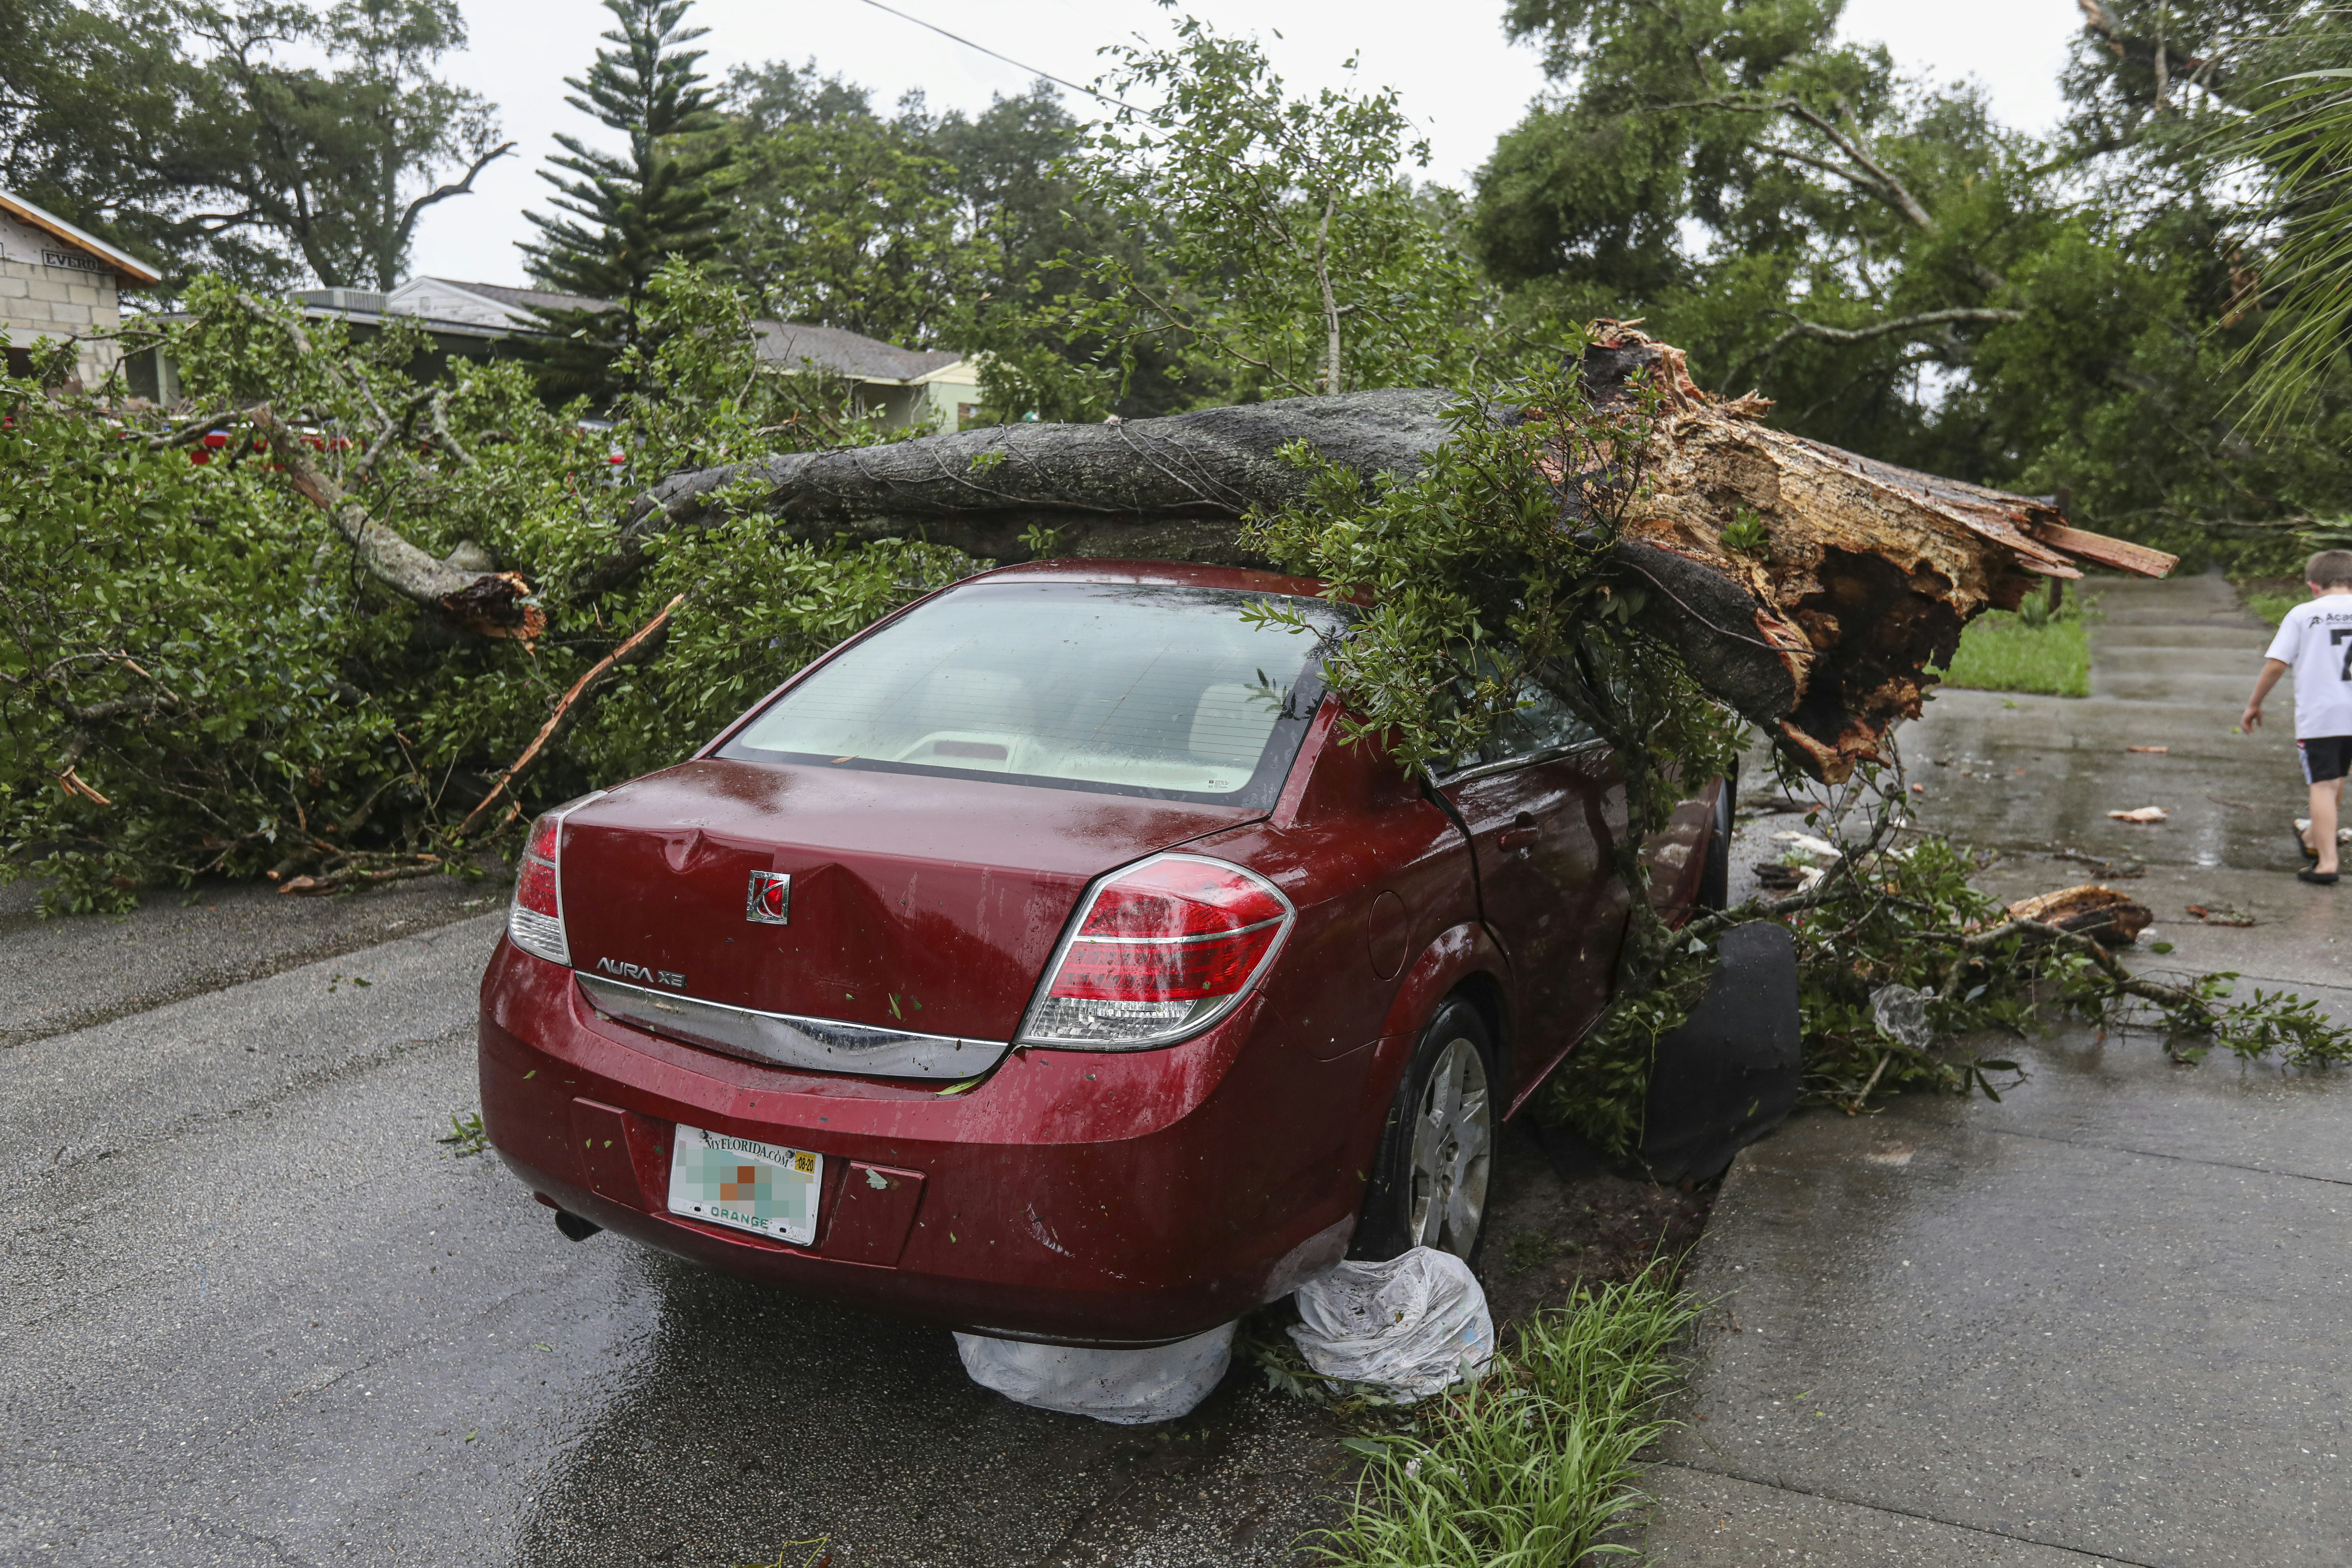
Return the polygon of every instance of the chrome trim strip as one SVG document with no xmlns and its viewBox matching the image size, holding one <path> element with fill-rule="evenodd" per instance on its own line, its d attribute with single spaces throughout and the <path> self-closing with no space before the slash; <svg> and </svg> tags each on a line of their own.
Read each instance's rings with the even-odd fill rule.
<svg viewBox="0 0 2352 1568">
<path fill-rule="evenodd" d="M 1071 942 L 1124 945 L 1177 945 L 1226 940 L 1279 924 L 1287 916 L 1277 916 L 1263 921 L 1228 931 L 1178 937 L 1126 937 L 1078 934 L 1072 937 Z"/>
<path fill-rule="evenodd" d="M 1572 745 L 1552 748 L 1511 757 L 1441 775 L 1433 773 L 1433 783 L 1442 787 L 1566 758 L 1591 749 L 1607 747 L 1605 740 L 1596 737 Z"/>
<path fill-rule="evenodd" d="M 635 1027 L 746 1059 L 790 1068 L 868 1076 L 961 1080 L 978 1077 L 994 1066 L 1011 1048 L 1010 1043 L 905 1032 L 851 1023 L 742 1008 L 575 973 L 580 989 L 595 1011 Z"/>
</svg>

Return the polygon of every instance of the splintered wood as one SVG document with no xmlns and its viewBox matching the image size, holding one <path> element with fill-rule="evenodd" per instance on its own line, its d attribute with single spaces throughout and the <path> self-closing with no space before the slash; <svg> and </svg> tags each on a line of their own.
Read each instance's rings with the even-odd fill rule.
<svg viewBox="0 0 2352 1568">
<path fill-rule="evenodd" d="M 1765 425 L 1770 403 L 1758 396 L 1717 400 L 1691 383 L 1682 353 L 1618 322 L 1593 323 L 1586 374 L 1598 392 L 1641 374 L 1664 395 L 1653 482 L 1630 516 L 1629 538 L 1741 589 L 1749 602 L 1753 636 L 1739 648 L 1741 626 L 1696 627 L 1712 666 L 1750 665 L 1747 679 L 1721 683 L 1748 689 L 1772 686 L 1767 662 L 1785 677 L 1786 696 L 1769 720 L 1743 701 L 1743 712 L 1778 726 L 1782 742 L 1828 780 L 1843 779 L 1858 761 L 1879 755 L 1887 731 L 1901 718 L 1917 716 L 1933 668 L 1948 665 L 1965 623 L 1987 608 L 2014 609 L 2038 580 L 2080 578 L 2084 563 L 2153 577 L 2168 574 L 2177 558 L 2070 526 L 2051 500 L 2003 492 L 1865 458 Z M 1769 542 L 1759 551 L 1726 546 L 1724 531 L 1748 519 L 1762 524 Z"/>
</svg>

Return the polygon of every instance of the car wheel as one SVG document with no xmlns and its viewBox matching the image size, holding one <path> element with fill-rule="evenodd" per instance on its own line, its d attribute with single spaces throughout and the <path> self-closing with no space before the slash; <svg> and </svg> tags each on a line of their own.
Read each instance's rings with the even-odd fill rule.
<svg viewBox="0 0 2352 1568">
<path fill-rule="evenodd" d="M 1493 1049 L 1486 1025 L 1475 1007 L 1456 997 L 1443 1005 L 1418 1043 L 1397 1090 L 1366 1199 L 1353 1255 L 1363 1259 L 1386 1259 L 1422 1245 L 1473 1260 L 1482 1233 L 1495 1153 L 1498 1113 Z"/>
<path fill-rule="evenodd" d="M 1723 778 L 1696 900 L 1697 910 L 1717 912 L 1727 907 L 1731 842 L 1735 825 L 1734 809 L 1737 784 L 1736 774 Z"/>
</svg>

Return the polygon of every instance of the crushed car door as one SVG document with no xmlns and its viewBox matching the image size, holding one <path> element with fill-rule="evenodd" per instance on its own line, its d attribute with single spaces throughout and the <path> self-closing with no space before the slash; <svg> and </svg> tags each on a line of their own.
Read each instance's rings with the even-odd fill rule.
<svg viewBox="0 0 2352 1568">
<path fill-rule="evenodd" d="M 1439 782 L 1471 836 L 1484 919 L 1512 966 L 1512 1047 L 1507 1069 L 1511 1101 L 1516 1104 L 1587 1027 L 1605 1002 L 1625 926 L 1626 900 L 1612 860 L 1612 836 L 1624 826 L 1623 795 L 1609 748 L 1559 699 L 1530 682 L 1522 692 L 1522 706 L 1483 748 L 1476 763 Z"/>
</svg>

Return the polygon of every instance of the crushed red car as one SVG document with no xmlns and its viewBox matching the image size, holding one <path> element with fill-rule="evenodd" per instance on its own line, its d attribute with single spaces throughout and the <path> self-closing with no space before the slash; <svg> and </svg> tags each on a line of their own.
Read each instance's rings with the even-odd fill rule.
<svg viewBox="0 0 2352 1568">
<path fill-rule="evenodd" d="M 1624 930 L 1628 895 L 1609 853 L 1625 816 L 1610 752 L 1565 707 L 1538 689 L 1479 757 L 1417 784 L 1367 744 L 1345 744 L 1318 676 L 1322 639 L 1246 613 L 1269 597 L 1292 603 L 1323 636 L 1343 625 L 1310 583 L 1244 569 L 1055 562 L 985 573 L 909 605 L 805 668 L 690 761 L 554 809 L 533 825 L 504 937 L 482 981 L 479 1062 L 485 1128 L 504 1160 L 577 1238 L 599 1227 L 793 1291 L 1002 1337 L 1096 1345 L 1165 1343 L 1229 1321 L 1336 1261 L 1429 1244 L 1468 1256 L 1478 1240 L 1499 1121 L 1524 1103 L 1601 1010 Z M 1716 780 L 1648 847 L 1656 899 L 1673 913 L 1720 898 L 1729 796 Z"/>
</svg>

